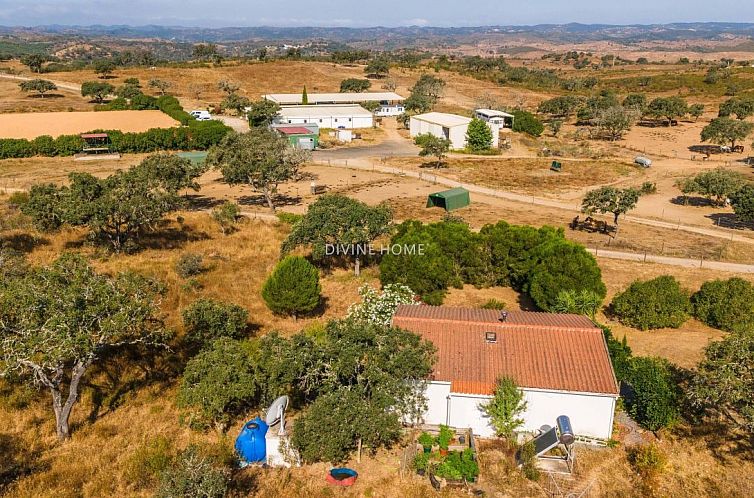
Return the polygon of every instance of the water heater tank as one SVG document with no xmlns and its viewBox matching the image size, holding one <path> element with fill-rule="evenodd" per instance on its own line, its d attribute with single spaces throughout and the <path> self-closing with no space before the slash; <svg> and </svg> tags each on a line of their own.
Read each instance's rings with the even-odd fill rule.
<svg viewBox="0 0 754 498">
<path fill-rule="evenodd" d="M 574 435 L 569 417 L 565 415 L 562 415 L 557 418 L 557 424 L 559 435 L 559 439 L 562 444 L 569 445 L 575 443 L 575 435 Z"/>
<path fill-rule="evenodd" d="M 241 459 L 242 463 L 248 464 L 251 463 L 264 462 L 266 458 L 266 441 L 265 436 L 269 427 L 261 418 L 258 417 L 246 423 L 236 440 L 235 444 L 235 448 Z"/>
</svg>

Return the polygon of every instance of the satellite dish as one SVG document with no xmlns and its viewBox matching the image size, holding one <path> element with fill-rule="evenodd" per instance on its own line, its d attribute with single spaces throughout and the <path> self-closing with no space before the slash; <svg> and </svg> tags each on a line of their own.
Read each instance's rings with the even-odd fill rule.
<svg viewBox="0 0 754 498">
<path fill-rule="evenodd" d="M 284 412 L 288 405 L 289 401 L 289 396 L 283 395 L 278 398 L 271 404 L 266 413 L 265 421 L 270 428 L 279 422 L 280 424 L 279 434 L 281 435 L 285 434 Z"/>
</svg>

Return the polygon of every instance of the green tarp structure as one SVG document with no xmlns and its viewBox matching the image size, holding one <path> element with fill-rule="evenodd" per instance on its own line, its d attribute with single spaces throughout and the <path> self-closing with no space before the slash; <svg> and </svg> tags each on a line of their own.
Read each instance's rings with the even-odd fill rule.
<svg viewBox="0 0 754 498">
<path fill-rule="evenodd" d="M 448 211 L 459 209 L 470 205 L 470 194 L 466 189 L 458 187 L 445 191 L 433 193 L 428 196 L 427 207 L 440 207 Z"/>
</svg>

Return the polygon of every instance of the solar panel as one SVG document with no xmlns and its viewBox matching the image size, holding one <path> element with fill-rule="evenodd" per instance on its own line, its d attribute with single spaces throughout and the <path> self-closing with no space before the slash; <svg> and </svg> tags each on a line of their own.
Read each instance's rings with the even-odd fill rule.
<svg viewBox="0 0 754 498">
<path fill-rule="evenodd" d="M 534 439 L 535 451 L 535 455 L 539 456 L 545 453 L 559 444 L 559 439 L 557 433 L 557 429 L 554 427 L 540 436 Z"/>
</svg>

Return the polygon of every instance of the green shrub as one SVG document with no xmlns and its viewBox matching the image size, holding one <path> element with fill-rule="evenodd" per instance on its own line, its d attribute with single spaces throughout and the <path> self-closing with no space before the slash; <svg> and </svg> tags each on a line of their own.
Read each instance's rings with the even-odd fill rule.
<svg viewBox="0 0 754 498">
<path fill-rule="evenodd" d="M 418 471 L 420 470 L 425 471 L 427 470 L 429 465 L 429 461 L 431 457 L 431 453 L 418 452 L 414 458 L 413 463 L 413 468 Z"/>
<path fill-rule="evenodd" d="M 247 310 L 235 304 L 221 302 L 210 299 L 199 299 L 183 310 L 182 315 L 184 325 L 186 329 L 186 339 L 189 343 L 201 346 L 207 345 L 216 339 L 223 337 L 232 338 L 239 338 L 247 327 L 248 314 Z"/>
<path fill-rule="evenodd" d="M 437 440 L 438 446 L 442 449 L 448 449 L 450 443 L 454 436 L 454 431 L 452 430 L 446 425 L 441 424 L 439 428 L 439 435 L 437 436 Z"/>
<path fill-rule="evenodd" d="M 418 443 L 424 447 L 426 447 L 431 448 L 434 444 L 436 439 L 429 434 L 430 433 L 424 432 L 417 439 Z"/>
<path fill-rule="evenodd" d="M 188 362 L 184 371 L 177 399 L 179 406 L 188 410 L 190 415 L 189 420 L 190 425 L 201 427 L 215 426 L 223 429 L 232 418 L 255 404 L 259 390 L 254 368 L 251 361 L 252 353 L 250 342 L 221 338 L 213 342 L 211 346 L 199 353 Z"/>
<path fill-rule="evenodd" d="M 667 463 L 667 457 L 656 444 L 651 443 L 647 445 L 635 446 L 629 453 L 629 461 L 632 466 L 642 478 L 652 478 L 662 473 Z"/>
<path fill-rule="evenodd" d="M 196 446 L 189 446 L 178 458 L 175 464 L 164 470 L 161 476 L 161 482 L 155 498 L 224 498 L 228 490 L 228 469 L 219 467 L 213 464 L 210 459 L 203 455 Z"/>
<path fill-rule="evenodd" d="M 506 303 L 502 301 L 493 298 L 493 299 L 488 300 L 485 304 L 483 304 L 481 308 L 484 309 L 498 310 L 502 310 L 506 309 Z"/>
<path fill-rule="evenodd" d="M 673 376 L 669 362 L 661 358 L 641 357 L 635 357 L 630 360 L 628 375 L 626 381 L 631 388 L 632 392 L 625 400 L 629 414 L 642 426 L 653 431 L 669 426 L 677 420 L 679 413 L 679 395 L 677 383 Z"/>
<path fill-rule="evenodd" d="M 0 139 L 0 159 L 31 157 L 35 153 L 34 148 L 28 140 L 22 139 Z"/>
<path fill-rule="evenodd" d="M 534 481 L 538 481 L 540 477 L 540 472 L 536 465 L 536 451 L 534 442 L 532 439 L 520 447 L 518 457 L 524 476 L 528 479 Z"/>
<path fill-rule="evenodd" d="M 514 116 L 513 131 L 518 132 L 525 133 L 538 138 L 544 131 L 544 125 L 532 113 L 522 110 L 517 110 L 512 113 Z"/>
<path fill-rule="evenodd" d="M 727 331 L 741 330 L 754 324 L 754 286 L 749 282 L 737 277 L 726 280 L 715 280 L 704 283 L 698 292 L 694 293 L 691 299 L 693 306 L 694 316 L 701 321 L 709 326 Z"/>
<path fill-rule="evenodd" d="M 279 212 L 275 214 L 280 221 L 281 222 L 289 225 L 293 225 L 302 219 L 303 215 L 292 213 L 283 212 Z"/>
<path fill-rule="evenodd" d="M 55 139 L 55 145 L 56 155 L 63 156 L 71 156 L 82 151 L 84 144 L 84 142 L 79 135 L 61 135 Z"/>
<path fill-rule="evenodd" d="M 632 356 L 632 351 L 627 344 L 626 336 L 620 341 L 616 340 L 608 327 L 602 326 L 603 331 L 607 345 L 609 354 L 617 380 L 622 381 L 627 379 L 630 373 L 630 363 Z"/>
<path fill-rule="evenodd" d="M 278 264 L 273 272 L 265 282 L 262 289 L 262 296 L 269 308 L 275 313 L 295 316 L 311 312 L 316 309 L 320 302 L 321 289 L 318 270 L 304 258 L 297 256 L 287 256 Z"/>
<path fill-rule="evenodd" d="M 57 154 L 57 150 L 55 144 L 55 140 L 51 136 L 47 135 L 43 135 L 37 137 L 31 141 L 31 146 L 33 150 L 35 155 L 48 156 L 53 156 Z"/>
<path fill-rule="evenodd" d="M 168 95 L 164 95 L 156 99 L 156 105 L 158 109 L 183 125 L 187 125 L 196 120 L 189 113 L 185 111 L 176 97 Z"/>
<path fill-rule="evenodd" d="M 183 279 L 198 275 L 205 271 L 205 267 L 203 261 L 203 257 L 201 254 L 193 253 L 183 253 L 176 262 L 174 267 L 177 274 Z"/>
<path fill-rule="evenodd" d="M 616 295 L 611 304 L 613 312 L 623 324 L 642 330 L 654 329 L 667 327 L 676 328 L 680 327 L 688 318 L 691 306 L 688 294 L 673 276 L 663 276 L 647 281 L 634 281 L 623 293 Z"/>
<path fill-rule="evenodd" d="M 218 207 L 212 210 L 211 215 L 214 221 L 217 222 L 220 227 L 221 232 L 226 235 L 236 230 L 236 225 L 238 221 L 238 217 L 240 216 L 240 208 L 238 204 L 230 201 L 227 201 Z"/>
<path fill-rule="evenodd" d="M 563 291 L 590 291 L 601 301 L 606 296 L 606 288 L 601 279 L 601 271 L 594 257 L 581 245 L 561 239 L 554 239 L 540 246 L 535 252 L 539 261 L 532 270 L 525 288 L 536 305 L 546 311 L 552 311 L 557 304 L 559 294 Z"/>
<path fill-rule="evenodd" d="M 468 126 L 468 130 L 466 135 L 467 147 L 472 152 L 477 152 L 489 150 L 492 147 L 493 139 L 492 131 L 485 121 L 477 118 L 474 118 Z"/>
<path fill-rule="evenodd" d="M 464 479 L 471 482 L 475 480 L 479 473 L 479 467 L 474 457 L 473 449 L 468 448 L 462 452 L 450 452 L 445 458 L 437 467 L 435 471 L 436 476 L 452 480 L 459 480 Z"/>
<path fill-rule="evenodd" d="M 294 423 L 291 441 L 305 462 L 327 461 L 335 464 L 347 461 L 352 452 L 357 448 L 358 440 L 361 439 L 363 446 L 373 452 L 380 447 L 390 445 L 399 439 L 401 432 L 401 423 L 395 411 L 387 410 L 371 402 L 363 396 L 360 389 L 349 389 L 344 387 L 336 391 L 319 396 Z"/>
<path fill-rule="evenodd" d="M 158 435 L 139 446 L 127 461 L 125 469 L 125 475 L 129 483 L 133 484 L 139 489 L 154 485 L 158 480 L 161 474 L 169 468 L 173 462 L 173 450 L 171 440 L 162 435 Z"/>
</svg>

